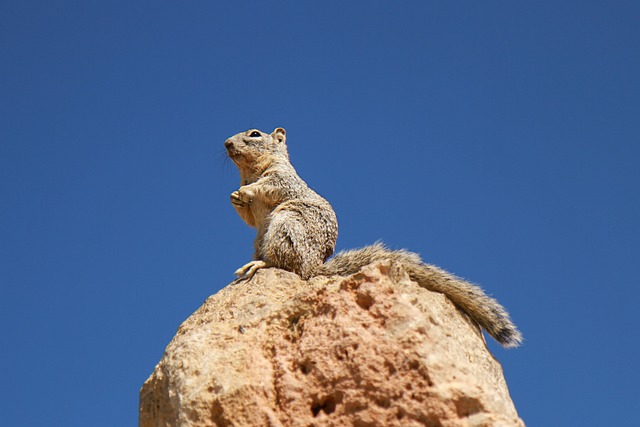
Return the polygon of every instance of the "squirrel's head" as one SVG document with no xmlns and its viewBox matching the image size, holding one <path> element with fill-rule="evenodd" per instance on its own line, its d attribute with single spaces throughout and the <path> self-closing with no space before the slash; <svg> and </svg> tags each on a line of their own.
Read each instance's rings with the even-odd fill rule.
<svg viewBox="0 0 640 427">
<path fill-rule="evenodd" d="M 286 131 L 282 128 L 277 128 L 270 134 L 266 133 L 256 129 L 251 129 L 237 134 L 226 140 L 224 144 L 228 155 L 231 159 L 241 170 L 246 168 L 253 171 L 267 166 L 278 159 L 282 159 L 288 161 L 288 153 L 286 145 Z"/>
</svg>

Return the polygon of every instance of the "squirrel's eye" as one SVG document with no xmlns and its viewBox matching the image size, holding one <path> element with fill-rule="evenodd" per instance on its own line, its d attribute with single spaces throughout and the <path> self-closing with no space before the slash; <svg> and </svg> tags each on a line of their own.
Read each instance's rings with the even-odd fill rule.
<svg viewBox="0 0 640 427">
<path fill-rule="evenodd" d="M 254 132 L 251 132 L 250 137 L 259 137 L 261 136 L 260 132 L 256 131 L 252 131 Z"/>
</svg>

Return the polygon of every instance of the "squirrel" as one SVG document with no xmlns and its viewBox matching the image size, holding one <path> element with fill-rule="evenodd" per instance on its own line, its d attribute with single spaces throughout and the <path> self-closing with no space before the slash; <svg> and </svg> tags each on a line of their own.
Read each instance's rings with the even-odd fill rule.
<svg viewBox="0 0 640 427">
<path fill-rule="evenodd" d="M 437 267 L 423 262 L 418 254 L 404 250 L 391 250 L 378 243 L 358 249 L 342 251 L 330 258 L 334 251 L 338 233 L 337 217 L 330 203 L 314 191 L 300 178 L 290 161 L 286 143 L 286 130 L 277 127 L 271 134 L 254 129 L 239 133 L 226 140 L 224 144 L 228 155 L 240 171 L 241 187 L 230 195 L 232 205 L 245 223 L 257 229 L 257 236 L 254 242 L 254 260 L 239 268 L 235 273 L 241 280 L 249 280 L 259 268 L 275 267 L 296 273 L 305 280 L 315 276 L 348 275 L 356 273 L 363 267 L 375 261 L 389 260 L 400 265 L 408 274 L 411 279 L 426 289 L 443 294 L 481 326 L 504 347 L 517 347 L 524 340 L 504 308 L 480 288 Z"/>
</svg>

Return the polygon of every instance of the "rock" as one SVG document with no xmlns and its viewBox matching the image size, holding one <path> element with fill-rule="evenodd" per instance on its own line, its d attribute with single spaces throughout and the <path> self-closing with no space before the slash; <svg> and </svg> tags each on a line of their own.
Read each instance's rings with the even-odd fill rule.
<svg viewBox="0 0 640 427">
<path fill-rule="evenodd" d="M 479 328 L 442 295 L 421 288 L 396 266 L 376 262 L 351 277 L 317 277 L 305 282 L 294 274 L 278 269 L 260 269 L 251 281 L 228 286 L 212 296 L 183 323 L 140 393 L 139 423 L 140 427 L 179 426 L 475 426 L 524 426 L 510 398 L 501 367 L 488 350 Z"/>
</svg>

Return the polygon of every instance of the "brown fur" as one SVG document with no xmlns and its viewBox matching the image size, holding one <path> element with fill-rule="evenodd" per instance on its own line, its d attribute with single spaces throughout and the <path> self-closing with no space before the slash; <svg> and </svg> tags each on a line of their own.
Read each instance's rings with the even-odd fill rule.
<svg viewBox="0 0 640 427">
<path fill-rule="evenodd" d="M 254 260 L 237 270 L 236 275 L 249 279 L 259 268 L 276 267 L 294 272 L 305 279 L 318 275 L 345 275 L 352 274 L 374 261 L 389 260 L 402 266 L 412 279 L 427 289 L 444 294 L 505 347 L 515 347 L 521 343 L 522 337 L 506 311 L 497 301 L 484 293 L 481 288 L 463 280 L 435 266 L 424 263 L 417 254 L 403 250 L 392 251 L 378 243 L 359 249 L 340 252 L 327 261 L 334 251 L 338 230 L 337 218 L 330 204 L 313 190 L 300 178 L 290 162 L 286 144 L 286 131 L 277 127 L 271 134 L 252 129 L 233 136 L 225 142 L 227 152 L 240 171 L 241 187 L 231 194 L 231 202 L 242 219 L 249 225 L 257 229 L 257 236 L 254 242 Z"/>
</svg>

